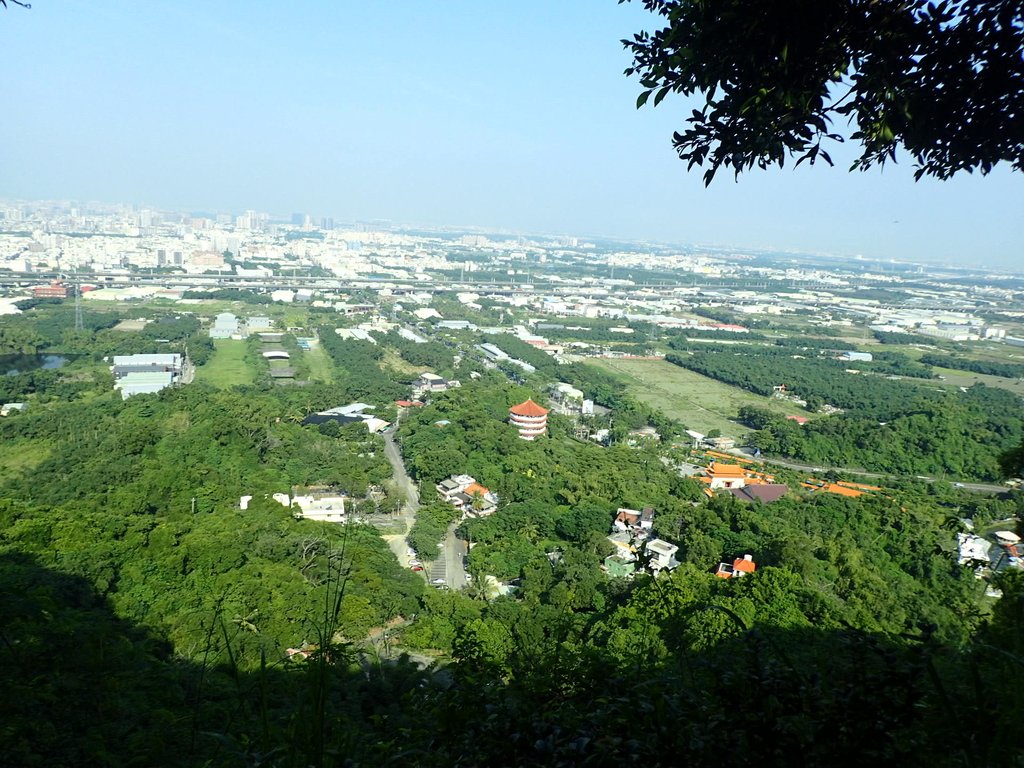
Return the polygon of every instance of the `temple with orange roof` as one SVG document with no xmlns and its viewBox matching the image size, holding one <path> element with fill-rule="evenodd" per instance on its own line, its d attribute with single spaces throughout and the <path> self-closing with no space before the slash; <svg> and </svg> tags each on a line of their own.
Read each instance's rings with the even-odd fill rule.
<svg viewBox="0 0 1024 768">
<path fill-rule="evenodd" d="M 851 488 L 841 484 L 825 482 L 809 478 L 808 481 L 800 483 L 803 487 L 815 490 L 852 498 L 856 498 L 864 495 L 864 491 Z"/>
<path fill-rule="evenodd" d="M 532 440 L 541 435 L 545 434 L 547 430 L 547 418 L 549 411 L 529 398 L 525 402 L 512 406 L 509 410 L 509 422 L 518 429 L 520 438 L 526 440 Z"/>
<path fill-rule="evenodd" d="M 708 484 L 710 489 L 720 489 L 743 488 L 747 481 L 747 471 L 741 466 L 734 464 L 726 464 L 713 461 L 705 470 L 705 475 L 699 479 Z"/>
</svg>

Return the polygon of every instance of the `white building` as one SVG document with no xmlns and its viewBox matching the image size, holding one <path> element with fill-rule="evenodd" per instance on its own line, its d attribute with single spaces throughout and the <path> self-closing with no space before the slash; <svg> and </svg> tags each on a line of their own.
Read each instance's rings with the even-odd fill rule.
<svg viewBox="0 0 1024 768">
<path fill-rule="evenodd" d="M 229 339 L 240 335 L 240 327 L 238 317 L 231 313 L 220 313 L 215 318 L 214 322 L 209 331 L 210 338 L 217 339 Z"/>
<path fill-rule="evenodd" d="M 650 566 L 653 570 L 657 571 L 674 568 L 679 564 L 675 557 L 678 550 L 678 546 L 660 539 L 651 539 L 645 543 L 645 550 L 651 555 Z"/>
</svg>

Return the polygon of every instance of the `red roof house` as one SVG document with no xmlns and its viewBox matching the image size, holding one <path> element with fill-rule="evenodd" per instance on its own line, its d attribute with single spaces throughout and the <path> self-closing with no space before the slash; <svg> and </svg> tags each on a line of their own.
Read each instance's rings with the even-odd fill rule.
<svg viewBox="0 0 1024 768">
<path fill-rule="evenodd" d="M 756 565 L 752 559 L 751 555 L 747 554 L 740 558 L 736 558 L 731 565 L 724 562 L 720 563 L 715 573 L 716 576 L 726 579 L 733 578 L 737 578 L 756 572 Z"/>
</svg>

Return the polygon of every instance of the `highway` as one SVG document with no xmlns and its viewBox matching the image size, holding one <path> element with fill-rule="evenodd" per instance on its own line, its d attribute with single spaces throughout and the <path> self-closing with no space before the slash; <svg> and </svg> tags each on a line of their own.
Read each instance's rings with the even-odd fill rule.
<svg viewBox="0 0 1024 768">
<path fill-rule="evenodd" d="M 417 280 L 401 279 L 317 277 L 279 275 L 267 277 L 243 276 L 232 274 L 174 274 L 135 272 L 128 274 L 113 274 L 102 272 L 41 271 L 28 273 L 6 272 L 0 274 L 0 286 L 30 286 L 60 279 L 72 283 L 119 288 L 135 286 L 173 286 L 196 290 L 215 290 L 219 288 L 230 288 L 268 290 L 287 289 L 295 290 L 302 289 L 337 291 L 389 288 L 396 294 L 417 293 L 436 293 L 464 290 L 507 295 L 523 293 L 578 295 L 609 295 L 609 288 L 604 284 L 583 285 L 537 285 L 527 283 L 462 280 Z M 668 294 L 678 285 L 657 286 Z"/>
<path fill-rule="evenodd" d="M 1012 489 L 1007 486 L 998 484 L 961 481 L 945 478 L 938 478 L 931 476 L 902 476 L 848 468 L 806 464 L 780 459 L 761 456 L 755 458 L 751 453 L 739 449 L 735 449 L 729 452 L 737 456 L 757 461 L 762 463 L 812 474 L 820 474 L 832 471 L 845 474 L 876 480 L 882 480 L 893 477 L 918 480 L 931 483 L 943 480 L 949 482 L 959 488 L 981 493 L 1005 493 Z"/>
<path fill-rule="evenodd" d="M 307 289 L 325 291 L 354 291 L 362 289 L 390 288 L 395 294 L 421 293 L 441 293 L 461 290 L 500 295 L 531 293 L 546 295 L 587 296 L 608 296 L 618 289 L 643 289 L 657 295 L 674 296 L 677 288 L 694 288 L 690 277 L 675 282 L 661 281 L 654 284 L 643 282 L 616 288 L 596 281 L 591 284 L 548 283 L 543 276 L 536 276 L 528 283 L 484 281 L 476 281 L 471 278 L 418 280 L 405 278 L 356 278 L 289 276 L 284 274 L 265 277 L 229 274 L 179 274 L 135 272 L 126 274 L 86 271 L 59 271 L 15 272 L 0 272 L 0 287 L 25 287 L 59 279 L 72 283 L 95 285 L 101 287 L 122 287 L 152 285 L 166 286 L 171 285 L 200 290 L 223 288 L 251 288 L 261 290 L 290 289 Z M 941 306 L 945 311 L 973 311 L 978 308 L 973 303 L 951 304 Z M 794 280 L 788 288 L 799 289 L 827 286 Z M 749 287 L 757 286 L 718 285 L 709 281 L 700 284 L 702 289 Z M 903 308 L 896 303 L 882 308 Z"/>
</svg>

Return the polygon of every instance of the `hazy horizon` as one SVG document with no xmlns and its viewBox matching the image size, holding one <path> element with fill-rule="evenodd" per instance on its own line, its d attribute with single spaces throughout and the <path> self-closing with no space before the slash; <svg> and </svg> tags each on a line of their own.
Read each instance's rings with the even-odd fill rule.
<svg viewBox="0 0 1024 768">
<path fill-rule="evenodd" d="M 619 40 L 658 22 L 639 6 L 569 0 L 556 5 L 528 1 L 509 11 L 463 0 L 429 8 L 408 1 L 377 5 L 312 2 L 293 8 L 237 2 L 189 6 L 169 1 L 91 3 L 38 1 L 31 8 L 0 10 L 0 37 L 13 65 L 0 91 L 12 109 L 0 159 L 0 197 L 102 200 L 181 210 L 261 210 L 285 215 L 292 210 L 349 220 L 383 219 L 409 226 L 464 227 L 536 234 L 547 233 L 837 255 L 1007 268 L 1021 265 L 1023 176 L 1000 167 L 989 176 L 915 182 L 909 159 L 880 172 L 848 173 L 849 149 L 835 148 L 836 166 L 747 172 L 735 183 L 727 173 L 705 190 L 700 172 L 688 173 L 669 142 L 693 106 L 672 96 L 657 109 L 634 109 L 639 84 L 621 74 L 630 61 Z"/>
</svg>

